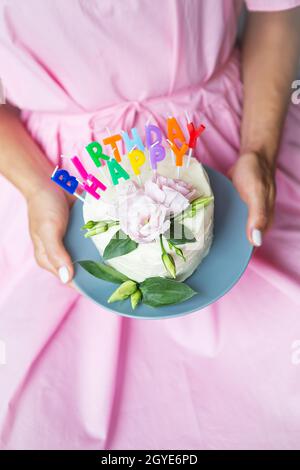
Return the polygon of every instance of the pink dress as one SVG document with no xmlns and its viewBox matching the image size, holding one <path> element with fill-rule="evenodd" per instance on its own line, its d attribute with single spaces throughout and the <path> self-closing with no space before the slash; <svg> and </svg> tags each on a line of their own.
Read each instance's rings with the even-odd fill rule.
<svg viewBox="0 0 300 470">
<path fill-rule="evenodd" d="M 177 319 L 146 321 L 119 317 L 94 304 L 36 265 L 27 226 L 26 206 L 22 197 L 4 178 L 0 179 L 1 202 L 0 209 L 0 346 L 2 362 L 0 366 L 0 442 L 3 449 L 300 449 L 300 213 L 299 138 L 300 108 L 292 104 L 287 119 L 279 158 L 277 177 L 278 193 L 275 223 L 238 284 L 223 298 L 204 310 Z M 163 123 L 169 114 L 182 117 L 187 109 L 197 122 L 204 121 L 208 127 L 196 151 L 201 160 L 225 172 L 238 156 L 242 97 L 242 88 L 239 76 L 239 56 L 235 49 L 236 21 L 242 2 L 211 0 L 98 0 L 0 0 L 0 74 L 8 99 L 20 107 L 26 127 L 55 164 L 62 154 L 80 153 L 91 139 L 103 139 L 106 125 L 113 131 L 143 125 L 149 117 Z M 280 10 L 300 5 L 300 0 L 247 0 L 248 8 L 255 10 Z"/>
</svg>

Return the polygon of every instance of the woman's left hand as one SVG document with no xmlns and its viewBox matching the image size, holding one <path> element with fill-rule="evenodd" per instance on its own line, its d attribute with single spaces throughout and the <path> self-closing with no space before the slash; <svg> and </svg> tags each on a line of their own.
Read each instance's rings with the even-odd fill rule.
<svg viewBox="0 0 300 470">
<path fill-rule="evenodd" d="M 247 236 L 250 242 L 255 246 L 261 246 L 264 232 L 271 226 L 273 219 L 276 192 L 275 185 L 275 171 L 274 164 L 269 164 L 266 158 L 255 152 L 249 152 L 241 155 L 236 162 L 231 168 L 229 172 L 229 176 L 232 180 L 233 184 L 248 207 Z"/>
<path fill-rule="evenodd" d="M 33 242 L 35 255 L 37 263 L 42 267 L 59 276 L 60 280 L 64 283 L 69 283 L 73 276 L 73 264 L 71 258 L 63 244 L 63 238 L 67 227 L 69 216 L 69 211 L 74 199 L 74 198 L 63 192 L 60 188 L 56 187 L 50 183 L 45 183 L 44 187 L 35 192 L 27 199 L 29 224 L 30 234 Z"/>
</svg>

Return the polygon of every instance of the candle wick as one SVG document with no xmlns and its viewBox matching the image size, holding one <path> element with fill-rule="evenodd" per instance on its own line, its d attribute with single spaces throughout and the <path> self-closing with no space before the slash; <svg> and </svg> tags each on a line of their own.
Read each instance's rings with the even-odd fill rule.
<svg viewBox="0 0 300 470">
<path fill-rule="evenodd" d="M 53 177 L 59 167 L 57 166 L 59 165 L 57 165 L 54 170 L 51 176 L 51 179 Z"/>
</svg>

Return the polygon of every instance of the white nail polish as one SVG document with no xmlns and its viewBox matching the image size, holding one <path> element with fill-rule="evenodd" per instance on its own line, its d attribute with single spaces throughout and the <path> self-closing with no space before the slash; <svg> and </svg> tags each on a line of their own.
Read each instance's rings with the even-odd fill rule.
<svg viewBox="0 0 300 470">
<path fill-rule="evenodd" d="M 58 271 L 58 274 L 60 279 L 63 284 L 66 284 L 69 280 L 69 272 L 67 267 L 65 266 L 61 266 Z"/>
<path fill-rule="evenodd" d="M 252 239 L 254 246 L 261 246 L 262 244 L 262 232 L 259 230 L 254 228 L 252 231 Z"/>
</svg>

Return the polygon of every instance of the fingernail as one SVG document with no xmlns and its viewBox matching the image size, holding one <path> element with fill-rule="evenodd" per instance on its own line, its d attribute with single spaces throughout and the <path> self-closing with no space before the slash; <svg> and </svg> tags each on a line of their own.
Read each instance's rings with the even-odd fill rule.
<svg viewBox="0 0 300 470">
<path fill-rule="evenodd" d="M 256 228 L 252 230 L 252 239 L 254 246 L 261 246 L 262 244 L 262 232 Z"/>
<path fill-rule="evenodd" d="M 65 266 L 61 266 L 58 271 L 58 274 L 60 279 L 63 284 L 66 284 L 69 280 L 69 272 L 67 267 Z"/>
</svg>

